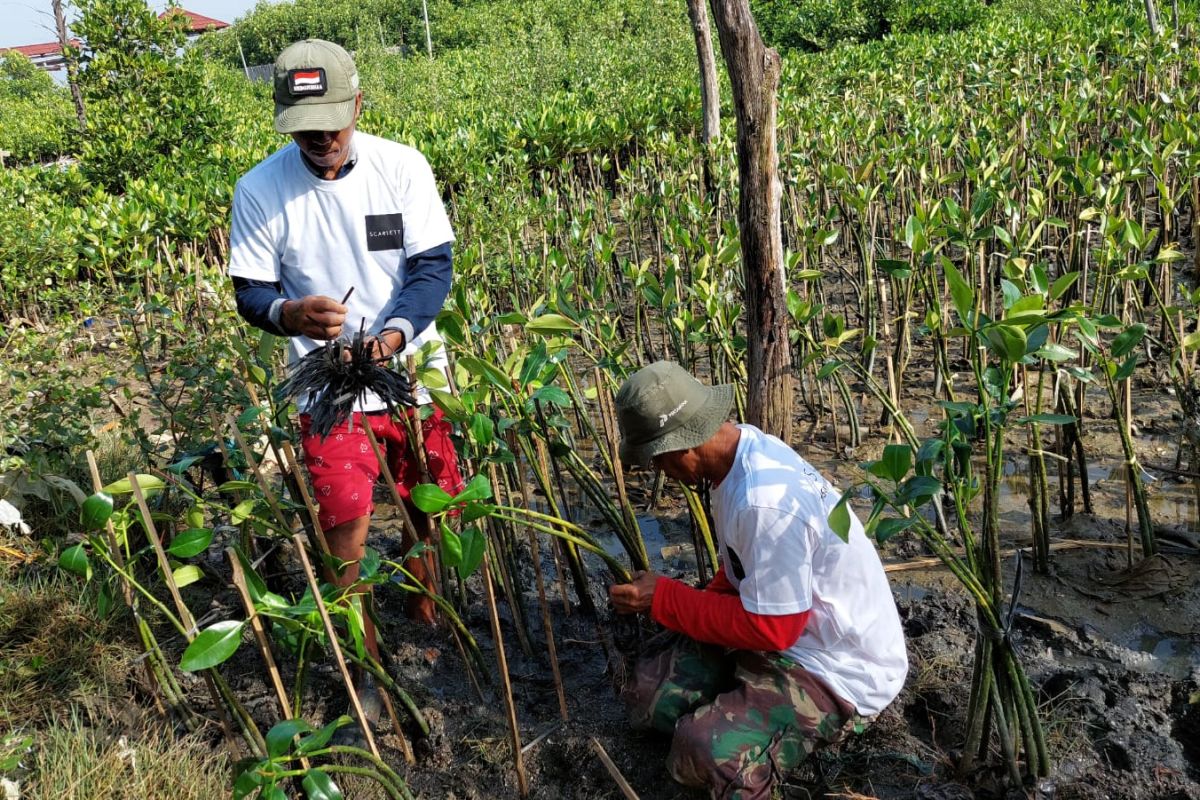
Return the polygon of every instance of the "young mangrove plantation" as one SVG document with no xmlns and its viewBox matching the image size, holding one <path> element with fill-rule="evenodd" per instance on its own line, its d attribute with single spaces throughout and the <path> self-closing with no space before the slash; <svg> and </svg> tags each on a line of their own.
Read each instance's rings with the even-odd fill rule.
<svg viewBox="0 0 1200 800">
<path fill-rule="evenodd" d="M 845 540 L 856 516 L 882 558 L 903 629 L 910 665 L 902 693 L 865 729 L 777 776 L 777 798 L 1200 798 L 1200 7 L 1190 0 L 711 0 L 303 0 L 259 5 L 230 27 L 187 42 L 179 20 L 133 0 L 77 0 L 67 5 L 69 81 L 57 82 L 17 54 L 0 56 L 0 796 L 8 800 L 283 798 L 701 798 L 666 772 L 670 739 L 630 728 L 620 694 L 659 627 L 647 616 L 614 614 L 608 590 L 647 569 L 702 587 L 719 572 L 722 547 L 708 491 L 623 462 L 617 391 L 638 368 L 665 358 L 709 384 L 734 384 L 733 416 L 780 436 L 843 493 L 826 523 Z M 326 581 L 335 569 L 304 460 L 298 411 L 286 391 L 288 341 L 244 322 L 230 280 L 230 218 L 237 179 L 290 140 L 272 128 L 272 85 L 246 76 L 304 37 L 330 39 L 354 53 L 364 97 L 358 131 L 413 146 L 428 160 L 454 232 L 452 286 L 435 320 L 444 342 L 424 346 L 399 367 L 449 423 L 465 489 L 440 489 L 423 458 L 411 514 L 383 466 L 359 577 L 371 596 Z M 383 717 L 363 738 L 344 737 L 364 712 L 345 685 L 368 675 L 381 690 Z M 411 595 L 431 598 L 438 624 L 420 625 L 404 613 Z M 743 49 L 747 8 L 769 50 Z M 705 40 L 715 53 L 713 95 L 701 79 Z M 426 583 L 413 574 L 414 555 L 431 568 Z"/>
</svg>

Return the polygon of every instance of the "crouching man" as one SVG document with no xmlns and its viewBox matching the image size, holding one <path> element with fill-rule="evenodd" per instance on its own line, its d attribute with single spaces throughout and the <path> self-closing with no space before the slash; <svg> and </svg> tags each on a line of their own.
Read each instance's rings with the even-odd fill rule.
<svg viewBox="0 0 1200 800">
<path fill-rule="evenodd" d="M 853 515 L 848 543 L 830 529 L 826 518 L 840 496 L 830 483 L 783 442 L 753 426 L 730 423 L 732 386 L 704 386 L 674 362 L 657 362 L 632 375 L 617 394 L 622 459 L 628 464 L 653 464 L 670 477 L 691 485 L 709 483 L 722 567 L 703 591 L 651 572 L 638 572 L 632 583 L 610 587 L 610 597 L 618 613 L 649 612 L 655 621 L 678 634 L 664 650 L 640 660 L 627 693 L 634 725 L 674 734 L 667 767 L 680 784 L 709 787 L 713 798 L 766 799 L 779 778 L 801 763 L 814 749 L 859 732 L 898 695 L 907 674 L 907 657 L 901 624 L 880 558 Z"/>
</svg>

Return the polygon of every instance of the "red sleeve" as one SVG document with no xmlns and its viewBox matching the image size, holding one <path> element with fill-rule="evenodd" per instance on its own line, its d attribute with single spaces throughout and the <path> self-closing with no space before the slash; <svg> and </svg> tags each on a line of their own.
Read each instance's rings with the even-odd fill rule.
<svg viewBox="0 0 1200 800">
<path fill-rule="evenodd" d="M 712 579 L 705 587 L 704 591 L 728 594 L 737 594 L 737 590 L 729 581 L 725 572 L 724 565 L 722 565 Z"/>
<path fill-rule="evenodd" d="M 804 629 L 809 615 L 808 611 L 793 614 L 773 616 L 754 614 L 744 609 L 739 595 L 715 591 L 705 591 L 694 589 L 674 579 L 660 577 L 655 586 L 651 612 L 652 618 L 667 628 L 680 632 L 696 640 L 736 649 L 771 651 L 783 651 L 797 641 Z"/>
</svg>

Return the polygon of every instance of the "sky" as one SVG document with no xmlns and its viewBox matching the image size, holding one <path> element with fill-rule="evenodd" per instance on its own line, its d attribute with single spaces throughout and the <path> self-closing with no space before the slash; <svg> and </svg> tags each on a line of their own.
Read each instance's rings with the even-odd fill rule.
<svg viewBox="0 0 1200 800">
<path fill-rule="evenodd" d="M 50 0 L 0 0 L 0 19 L 5 20 L 0 26 L 0 47 L 7 47 L 48 42 L 56 39 Z M 186 9 L 227 22 L 232 22 L 255 5 L 255 0 L 182 0 L 181 5 Z M 167 4 L 159 0 L 153 0 L 153 5 L 160 10 Z M 70 5 L 66 2 L 68 22 L 73 14 Z"/>
</svg>

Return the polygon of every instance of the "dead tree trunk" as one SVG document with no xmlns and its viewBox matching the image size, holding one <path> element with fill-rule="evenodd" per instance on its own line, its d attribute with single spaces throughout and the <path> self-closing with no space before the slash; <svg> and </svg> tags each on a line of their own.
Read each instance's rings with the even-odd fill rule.
<svg viewBox="0 0 1200 800">
<path fill-rule="evenodd" d="M 711 196 L 716 188 L 712 172 L 712 145 L 720 138 L 720 105 L 719 88 L 707 8 L 705 0 L 687 0 L 687 4 L 695 41 L 698 62 L 702 107 L 701 141 L 703 152 L 704 191 Z"/>
<path fill-rule="evenodd" d="M 1151 35 L 1156 37 L 1160 35 L 1161 30 L 1158 19 L 1157 11 L 1153 0 L 1144 0 L 1148 23 Z"/>
<path fill-rule="evenodd" d="M 780 211 L 781 187 L 779 179 L 776 134 L 776 94 L 781 68 L 780 55 L 763 42 L 749 8 L 748 0 L 712 0 L 712 8 L 724 60 L 730 75 L 737 127 L 737 155 L 740 185 L 738 218 L 744 275 L 748 357 L 747 420 L 790 444 L 792 424 L 792 361 L 789 337 Z"/>
<path fill-rule="evenodd" d="M 68 53 L 70 42 L 68 37 L 66 23 L 61 0 L 51 0 L 52 8 L 55 19 L 57 33 L 63 57 L 66 63 L 69 85 L 74 104 L 80 132 L 86 130 L 86 115 L 82 95 L 78 85 L 77 76 L 77 59 Z"/>
</svg>

